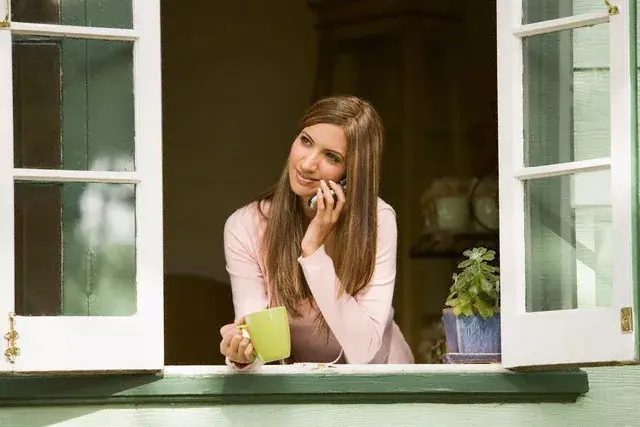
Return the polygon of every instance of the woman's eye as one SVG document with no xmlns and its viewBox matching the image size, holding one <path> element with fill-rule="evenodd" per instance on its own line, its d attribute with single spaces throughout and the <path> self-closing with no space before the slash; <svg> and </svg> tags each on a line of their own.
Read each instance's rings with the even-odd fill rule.
<svg viewBox="0 0 640 427">
<path fill-rule="evenodd" d="M 332 153 L 327 153 L 327 156 L 331 162 L 335 163 L 339 163 L 340 162 L 340 158 L 336 155 Z"/>
<path fill-rule="evenodd" d="M 302 143 L 302 144 L 306 146 L 311 145 L 311 141 L 305 136 L 301 136 L 300 139 Z"/>
</svg>

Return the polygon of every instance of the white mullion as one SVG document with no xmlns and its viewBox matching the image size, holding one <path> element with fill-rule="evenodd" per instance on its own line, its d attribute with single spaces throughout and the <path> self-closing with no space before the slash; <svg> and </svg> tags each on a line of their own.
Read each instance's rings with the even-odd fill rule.
<svg viewBox="0 0 640 427">
<path fill-rule="evenodd" d="M 13 180 L 18 181 L 47 182 L 83 182 L 106 183 L 130 183 L 135 184 L 140 182 L 140 174 L 136 172 L 93 171 L 68 170 L 46 169 L 35 169 L 17 168 L 13 170 Z"/>
<path fill-rule="evenodd" d="M 577 173 L 592 172 L 610 169 L 611 165 L 611 158 L 600 158 L 578 161 L 531 167 L 526 167 L 516 171 L 513 175 L 518 179 L 523 180 L 527 180 L 552 177 Z"/>
<path fill-rule="evenodd" d="M 603 11 L 572 16 L 523 25 L 519 25 L 512 33 L 521 38 L 565 30 L 591 26 L 607 22 L 609 22 L 611 15 L 603 4 Z"/>
<path fill-rule="evenodd" d="M 93 39 L 123 41 L 135 41 L 138 37 L 137 31 L 129 29 L 106 28 L 98 27 L 91 27 L 64 25 L 43 24 L 19 22 L 11 22 L 10 27 L 11 32 L 17 35 L 26 35 L 47 36 L 71 38 Z"/>
<path fill-rule="evenodd" d="M 14 188 L 12 176 L 13 160 L 13 97 L 11 35 L 8 31 L 0 31 L 0 338 L 6 333 L 9 325 L 8 320 L 9 313 L 14 311 L 15 297 L 14 231 Z M 6 348 L 6 341 L 2 339 L 0 349 L 0 372 L 13 370 L 13 366 L 4 359 L 4 352 Z M 0 16 L 4 18 L 4 9 L 0 6 Z"/>
<path fill-rule="evenodd" d="M 137 188 L 136 201 L 137 282 L 138 286 L 138 314 L 143 319 L 149 344 L 155 349 L 155 355 L 158 368 L 164 364 L 163 265 L 162 142 L 162 104 L 161 61 L 160 0 L 134 0 L 132 5 L 133 9 L 133 26 L 141 35 L 134 48 L 134 67 L 133 76 L 135 99 L 135 144 L 136 170 L 142 180 Z"/>
<path fill-rule="evenodd" d="M 636 25 L 630 22 L 630 0 L 619 0 L 615 2 L 623 13 L 612 17 L 610 39 L 610 60 L 611 64 L 610 83 L 611 147 L 612 168 L 611 173 L 612 219 L 613 275 L 613 308 L 618 311 L 622 307 L 632 307 L 634 291 L 632 257 L 632 245 L 636 244 L 635 238 L 632 234 L 632 223 L 637 218 L 631 218 L 632 188 L 636 166 L 632 164 L 629 157 L 633 146 L 632 139 L 632 104 L 630 98 L 632 94 L 631 68 L 636 65 L 630 63 L 631 42 L 630 37 L 630 25 Z"/>
</svg>

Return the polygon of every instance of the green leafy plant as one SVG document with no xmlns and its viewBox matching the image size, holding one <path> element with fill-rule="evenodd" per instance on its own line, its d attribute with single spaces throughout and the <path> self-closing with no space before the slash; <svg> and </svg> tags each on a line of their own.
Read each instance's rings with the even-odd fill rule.
<svg viewBox="0 0 640 427">
<path fill-rule="evenodd" d="M 458 264 L 458 268 L 462 269 L 462 272 L 453 274 L 453 284 L 450 288 L 450 293 L 446 301 L 446 305 L 452 308 L 456 316 L 463 314 L 467 316 L 471 315 L 475 312 L 480 314 L 484 318 L 492 317 L 496 311 L 499 311 L 499 268 L 489 264 L 495 257 L 495 251 L 480 247 L 462 252 L 468 259 Z"/>
</svg>

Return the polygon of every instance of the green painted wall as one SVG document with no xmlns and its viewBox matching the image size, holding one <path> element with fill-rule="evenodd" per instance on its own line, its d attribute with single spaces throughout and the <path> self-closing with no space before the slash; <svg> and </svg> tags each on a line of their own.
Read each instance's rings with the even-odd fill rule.
<svg viewBox="0 0 640 427">
<path fill-rule="evenodd" d="M 345 425 L 350 426 L 396 426 L 400 427 L 467 426 L 605 426 L 609 427 L 640 426 L 640 367 L 588 368 L 591 386 L 591 391 L 576 403 L 566 404 L 492 404 L 474 405 L 460 404 L 324 405 L 274 405 L 184 406 L 180 405 L 162 406 L 145 405 L 141 406 L 43 407 L 8 408 L 0 409 L 0 427 L 42 427 L 46 426 L 75 427 L 103 426 L 108 427 L 187 427 L 214 426 L 218 427 L 235 426 L 249 427 L 256 426 L 308 426 L 319 427 Z"/>
</svg>

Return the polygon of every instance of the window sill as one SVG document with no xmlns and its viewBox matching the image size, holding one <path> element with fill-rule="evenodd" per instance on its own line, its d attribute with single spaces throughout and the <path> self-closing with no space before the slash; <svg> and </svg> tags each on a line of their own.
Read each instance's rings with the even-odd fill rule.
<svg viewBox="0 0 640 427">
<path fill-rule="evenodd" d="M 38 375 L 12 374 L 0 374 L 0 406 L 51 405 L 135 404 L 154 403 L 240 404 L 365 403 L 468 403 L 519 402 L 535 403 L 546 402 L 573 402 L 588 391 L 588 377 L 584 371 L 576 370 L 534 372 L 513 372 L 494 365 L 344 365 L 299 364 L 286 366 L 263 366 L 255 373 L 238 373 L 225 366 L 167 366 L 163 373 L 129 374 Z"/>
</svg>

